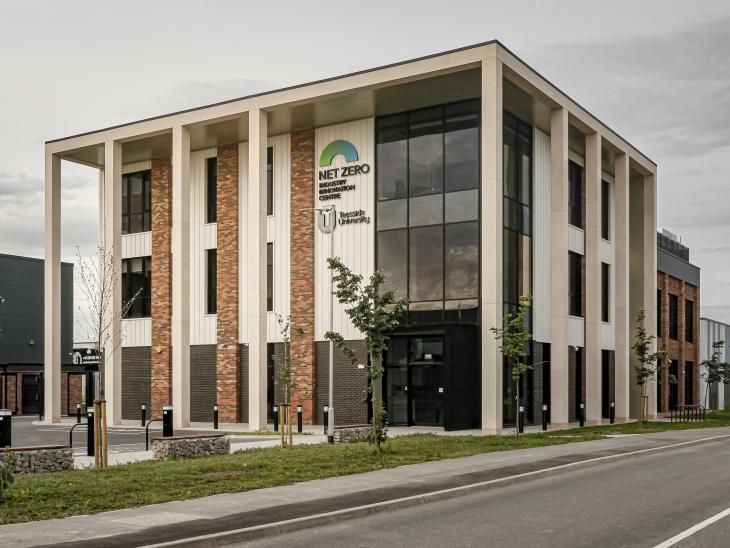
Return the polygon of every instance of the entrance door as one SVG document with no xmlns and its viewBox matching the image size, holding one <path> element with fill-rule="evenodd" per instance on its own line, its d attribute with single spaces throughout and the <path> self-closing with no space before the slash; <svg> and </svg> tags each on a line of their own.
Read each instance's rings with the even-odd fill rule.
<svg viewBox="0 0 730 548">
<path fill-rule="evenodd" d="M 22 375 L 22 411 L 24 415 L 30 415 L 39 413 L 40 398 L 39 389 L 40 385 L 38 376 L 34 375 Z"/>
</svg>

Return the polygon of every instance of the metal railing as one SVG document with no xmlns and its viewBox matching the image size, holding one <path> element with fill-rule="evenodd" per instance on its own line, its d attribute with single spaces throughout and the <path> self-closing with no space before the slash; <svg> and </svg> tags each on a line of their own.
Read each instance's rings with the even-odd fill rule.
<svg viewBox="0 0 730 548">
<path fill-rule="evenodd" d="M 678 406 L 670 410 L 670 422 L 701 422 L 706 420 L 706 408 L 700 404 L 695 404 L 693 405 L 686 405 Z"/>
</svg>

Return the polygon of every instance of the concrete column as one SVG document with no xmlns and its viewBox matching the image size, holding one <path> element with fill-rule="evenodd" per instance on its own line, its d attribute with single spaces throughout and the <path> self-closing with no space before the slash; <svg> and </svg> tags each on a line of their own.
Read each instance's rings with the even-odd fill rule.
<svg viewBox="0 0 730 548">
<path fill-rule="evenodd" d="M 179 428 L 189 425 L 190 417 L 190 250 L 190 183 L 189 179 L 190 163 L 190 139 L 189 128 L 176 125 L 173 129 L 172 148 L 172 313 L 171 319 L 172 331 L 172 396 L 174 427 Z"/>
<path fill-rule="evenodd" d="M 104 220 L 103 227 L 105 252 L 112 256 L 112 279 L 108 281 L 110 285 L 109 302 L 104 307 L 105 317 L 104 321 L 108 329 L 102 342 L 104 349 L 104 397 L 107 403 L 107 422 L 111 424 L 119 424 L 121 420 L 122 361 L 121 356 L 122 333 L 121 316 L 122 301 L 121 288 L 121 208 L 122 143 L 115 141 L 106 141 L 104 148 L 105 159 L 104 168 Z"/>
<path fill-rule="evenodd" d="M 550 365 L 551 405 L 550 415 L 552 425 L 557 427 L 567 425 L 569 421 L 569 363 L 568 308 L 569 302 L 568 239 L 568 111 L 563 108 L 556 108 L 551 112 L 551 209 L 552 255 L 551 259 L 552 283 L 551 361 Z"/>
<path fill-rule="evenodd" d="M 615 286 L 615 314 L 614 319 L 616 344 L 615 349 L 615 414 L 617 422 L 626 422 L 630 416 L 631 367 L 630 358 L 631 334 L 632 330 L 631 325 L 629 297 L 629 254 L 630 250 L 629 243 L 629 157 L 625 154 L 617 154 L 615 164 L 615 204 L 614 211 L 615 239 L 615 262 L 614 266 Z"/>
<path fill-rule="evenodd" d="M 481 419 L 482 431 L 486 434 L 497 434 L 503 426 L 503 366 L 503 362 L 498 345 L 489 329 L 493 327 L 501 327 L 503 311 L 503 252 L 502 248 L 503 228 L 503 196 L 502 135 L 503 131 L 502 112 L 502 62 L 495 58 L 486 58 L 482 65 L 482 108 L 481 131 L 482 198 L 481 227 L 482 249 L 481 258 L 482 300 Z"/>
<path fill-rule="evenodd" d="M 61 385 L 61 275 L 60 248 L 60 208 L 61 186 L 61 159 L 57 156 L 46 152 L 45 157 L 45 232 L 44 293 L 44 403 L 45 415 L 44 419 L 46 423 L 60 423 Z"/>
<path fill-rule="evenodd" d="M 656 186 L 656 174 L 651 174 L 644 177 L 643 184 L 643 271 L 643 305 L 646 311 L 646 330 L 649 335 L 656 336 L 656 314 L 657 268 L 657 214 L 656 203 L 657 199 Z M 650 380 L 647 390 L 649 411 L 648 418 L 655 419 L 657 415 L 657 379 Z M 656 338 L 650 351 L 654 352 L 656 348 Z"/>
<path fill-rule="evenodd" d="M 266 311 L 266 212 L 267 114 L 257 108 L 249 112 L 249 148 L 248 177 L 247 246 L 248 254 L 246 262 L 249 273 L 247 280 L 248 284 L 246 291 L 248 317 L 247 321 L 248 337 L 249 397 L 248 424 L 251 431 L 266 429 L 267 423 L 267 402 L 266 355 L 267 334 Z"/>
<path fill-rule="evenodd" d="M 586 180 L 585 267 L 586 284 L 585 288 L 586 302 L 585 338 L 586 378 L 586 424 L 593 425 L 602 423 L 602 362 L 601 331 L 602 284 L 600 251 L 601 241 L 601 187 L 602 183 L 601 166 L 601 136 L 597 133 L 586 135 Z"/>
</svg>

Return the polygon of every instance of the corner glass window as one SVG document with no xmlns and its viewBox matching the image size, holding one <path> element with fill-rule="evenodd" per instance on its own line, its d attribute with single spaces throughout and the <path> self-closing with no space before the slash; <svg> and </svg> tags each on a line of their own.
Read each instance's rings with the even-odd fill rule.
<svg viewBox="0 0 730 548">
<path fill-rule="evenodd" d="M 386 200 L 407 197 L 408 169 L 408 159 L 407 118 L 405 114 L 377 119 L 377 178 L 378 200 Z"/>
<path fill-rule="evenodd" d="M 443 192 L 444 167 L 443 162 L 443 116 L 441 108 L 437 108 L 413 112 L 409 117 L 409 196 L 416 196 Z"/>
<path fill-rule="evenodd" d="M 150 298 L 151 292 L 151 257 L 139 257 L 137 258 L 122 259 L 121 264 L 121 280 L 122 304 L 123 308 L 129 306 L 125 318 L 147 318 L 151 316 Z"/>
<path fill-rule="evenodd" d="M 409 296 L 412 301 L 433 301 L 443 299 L 444 278 L 443 273 L 443 230 L 442 226 L 415 228 L 410 230 L 409 255 Z"/>
<path fill-rule="evenodd" d="M 445 299 L 462 299 L 477 298 L 479 289 L 479 245 L 478 222 L 446 224 L 445 233 L 445 278 L 446 282 L 445 293 Z"/>
<path fill-rule="evenodd" d="M 122 175 L 122 234 L 128 234 L 151 231 L 151 169 Z"/>
<path fill-rule="evenodd" d="M 479 199 L 478 190 L 469 190 L 467 191 L 446 193 L 444 196 L 445 202 L 445 222 L 449 223 L 454 222 L 477 220 L 479 213 Z"/>
<path fill-rule="evenodd" d="M 391 200 L 379 202 L 377 206 L 377 226 L 378 230 L 386 230 L 400 228 L 405 228 L 407 225 L 407 202 L 404 198 L 400 200 Z"/>
<path fill-rule="evenodd" d="M 443 223 L 443 194 L 431 195 L 413 198 L 409 199 L 409 226 L 419 226 L 439 224 Z"/>
<path fill-rule="evenodd" d="M 477 188 L 479 181 L 479 142 L 479 112 L 472 103 L 462 103 L 445 107 L 445 121 L 446 129 L 444 137 L 446 192 Z"/>
</svg>

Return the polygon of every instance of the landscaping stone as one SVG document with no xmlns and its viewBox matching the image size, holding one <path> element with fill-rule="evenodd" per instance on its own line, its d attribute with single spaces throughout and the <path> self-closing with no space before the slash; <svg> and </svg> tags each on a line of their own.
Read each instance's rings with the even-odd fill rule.
<svg viewBox="0 0 730 548">
<path fill-rule="evenodd" d="M 155 458 L 191 458 L 215 455 L 225 455 L 230 453 L 230 443 L 228 437 L 221 435 L 214 435 L 210 436 L 201 436 L 158 438 L 152 440 L 152 445 L 153 453 Z"/>
<path fill-rule="evenodd" d="M 67 470 L 73 467 L 74 459 L 71 447 L 67 446 L 41 446 L 37 447 L 27 447 L 13 448 L 10 450 L 15 456 L 14 474 L 18 474 L 52 472 Z M 7 457 L 7 451 L 0 453 L 0 460 L 4 461 Z"/>
<path fill-rule="evenodd" d="M 343 443 L 366 442 L 368 441 L 371 429 L 371 425 L 349 425 L 345 426 L 335 427 L 334 438 L 335 443 Z"/>
</svg>

